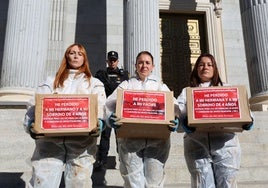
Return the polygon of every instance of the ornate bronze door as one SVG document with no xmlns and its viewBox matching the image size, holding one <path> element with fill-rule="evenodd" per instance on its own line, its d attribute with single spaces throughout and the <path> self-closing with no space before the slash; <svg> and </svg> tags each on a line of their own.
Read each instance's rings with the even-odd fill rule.
<svg viewBox="0 0 268 188">
<path fill-rule="evenodd" d="M 166 13 L 160 13 L 160 32 L 161 52 L 161 56 L 162 78 L 164 83 L 166 83 L 171 90 L 174 91 L 174 96 L 176 97 L 181 93 L 182 88 L 189 85 L 189 77 L 193 66 L 198 56 L 202 53 L 206 52 L 207 50 L 205 30 L 205 15 L 176 14 Z"/>
</svg>

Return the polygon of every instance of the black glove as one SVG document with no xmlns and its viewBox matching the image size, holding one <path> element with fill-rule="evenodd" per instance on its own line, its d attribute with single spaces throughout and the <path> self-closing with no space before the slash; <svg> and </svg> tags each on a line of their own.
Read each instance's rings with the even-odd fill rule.
<svg viewBox="0 0 268 188">
<path fill-rule="evenodd" d="M 111 127 L 115 129 L 119 129 L 121 127 L 122 123 L 117 122 L 120 121 L 120 118 L 117 117 L 115 113 L 112 113 L 109 118 L 109 123 Z"/>
<path fill-rule="evenodd" d="M 30 133 L 31 138 L 37 140 L 35 139 L 39 139 L 45 136 L 43 135 L 45 134 L 36 134 L 33 129 L 34 128 L 30 128 L 29 131 L 29 135 Z M 33 122 L 32 127 L 34 124 Z"/>
<path fill-rule="evenodd" d="M 187 115 L 182 122 L 181 125 L 183 129 L 187 134 L 192 133 L 196 130 L 195 129 L 194 127 L 189 127 L 188 124 L 188 120 Z"/>
<path fill-rule="evenodd" d="M 252 129 L 254 125 L 254 121 L 253 117 L 251 117 L 252 121 L 251 123 L 247 124 L 246 124 L 242 126 L 243 130 L 247 130 L 248 131 Z"/>
</svg>

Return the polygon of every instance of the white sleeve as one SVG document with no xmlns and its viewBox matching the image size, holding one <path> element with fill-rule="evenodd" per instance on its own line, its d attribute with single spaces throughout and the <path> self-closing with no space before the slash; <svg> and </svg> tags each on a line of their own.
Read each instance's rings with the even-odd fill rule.
<svg viewBox="0 0 268 188">
<path fill-rule="evenodd" d="M 26 133 L 29 133 L 29 129 L 31 128 L 31 124 L 34 123 L 35 119 L 35 106 L 29 106 L 27 109 L 27 111 L 24 117 L 23 126 Z"/>
<path fill-rule="evenodd" d="M 163 91 L 170 91 L 170 90 L 166 84 L 161 84 L 160 89 L 158 90 Z"/>
<path fill-rule="evenodd" d="M 179 105 L 175 97 L 173 98 L 174 106 L 174 112 L 176 117 L 180 117 L 181 116 L 181 112 L 179 106 Z M 164 91 L 170 91 L 170 90 L 166 84 L 162 84 L 161 89 L 159 90 Z"/>
<path fill-rule="evenodd" d="M 106 117 L 105 110 L 105 106 L 106 98 L 105 89 L 103 83 L 97 79 L 92 78 L 90 78 L 94 80 L 91 86 L 93 87 L 92 90 L 92 94 L 97 94 L 98 96 L 98 118 L 103 119 L 103 121 Z"/>
<path fill-rule="evenodd" d="M 53 93 L 53 89 L 54 79 L 53 77 L 48 77 L 44 84 L 38 86 L 36 92 L 38 94 L 51 94 Z"/>
<path fill-rule="evenodd" d="M 38 94 L 51 94 L 53 89 L 51 87 L 51 83 L 53 83 L 52 79 L 50 76 L 45 83 L 37 87 L 35 93 L 30 99 L 27 104 L 27 112 L 26 112 L 23 125 L 25 126 L 27 123 L 27 121 L 34 121 L 34 120 L 35 112 L 34 114 L 35 106 L 35 95 Z"/>
<path fill-rule="evenodd" d="M 53 91 L 53 85 L 54 79 L 52 77 L 48 77 L 45 83 L 37 87 L 35 93 L 30 99 L 29 102 L 28 100 L 26 115 L 25 113 L 23 124 L 25 130 L 28 134 L 32 123 L 34 123 L 35 119 L 35 94 L 51 94 Z"/>
<path fill-rule="evenodd" d="M 111 95 L 107 98 L 105 106 L 106 106 L 107 115 L 109 116 L 111 113 L 115 112 L 116 108 L 117 92 L 118 89 L 127 89 L 128 87 L 128 83 L 130 83 L 126 80 L 127 81 L 124 81 L 118 85 L 117 89 L 115 89 Z"/>
<path fill-rule="evenodd" d="M 179 96 L 178 95 L 177 101 L 180 112 L 176 112 L 181 114 L 179 115 L 182 120 L 187 114 L 187 108 L 186 104 L 187 106 L 186 95 L 186 88 L 184 88 Z"/>
</svg>

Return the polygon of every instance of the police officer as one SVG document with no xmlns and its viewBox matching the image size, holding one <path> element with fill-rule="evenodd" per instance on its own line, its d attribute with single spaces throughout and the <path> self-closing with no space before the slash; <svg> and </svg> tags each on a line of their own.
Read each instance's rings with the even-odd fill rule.
<svg viewBox="0 0 268 188">
<path fill-rule="evenodd" d="M 105 70 L 101 70 L 97 71 L 95 77 L 102 81 L 105 87 L 106 96 L 108 97 L 117 87 L 122 81 L 127 80 L 128 80 L 129 76 L 129 72 L 122 69 L 119 69 L 118 66 L 119 61 L 118 54 L 116 51 L 109 51 L 107 55 L 107 62 L 108 66 Z M 95 164 L 95 168 L 101 169 L 106 167 L 108 153 L 110 146 L 110 141 L 111 129 L 110 127 L 106 127 L 106 129 L 102 132 L 99 147 L 97 154 L 97 160 Z"/>
</svg>

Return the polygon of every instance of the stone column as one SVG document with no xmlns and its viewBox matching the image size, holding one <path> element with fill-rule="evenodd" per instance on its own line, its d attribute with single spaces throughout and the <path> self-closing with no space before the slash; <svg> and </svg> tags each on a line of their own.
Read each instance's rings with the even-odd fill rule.
<svg viewBox="0 0 268 188">
<path fill-rule="evenodd" d="M 48 43 L 48 50 L 46 66 L 46 73 L 42 76 L 54 75 L 58 69 L 64 55 L 66 48 L 75 41 L 76 17 L 77 19 L 77 8 L 78 0 L 52 0 L 52 9 L 50 15 L 50 25 Z"/>
<path fill-rule="evenodd" d="M 124 16 L 125 32 L 124 39 L 125 44 L 124 48 L 125 50 L 124 54 L 125 58 L 125 68 L 130 71 L 130 75 L 134 75 L 135 65 L 135 61 L 137 54 L 141 51 L 146 50 L 152 53 L 154 59 L 155 67 L 153 73 L 161 78 L 161 74 L 160 49 L 159 24 L 159 17 L 158 0 L 126 0 L 124 6 Z"/>
<path fill-rule="evenodd" d="M 268 34 L 267 30 L 268 22 L 268 3 L 264 0 L 257 1 L 255 0 L 240 0 L 240 5 L 242 22 L 247 62 L 249 77 L 251 93 L 251 97 L 250 102 L 252 106 L 252 110 L 268 110 L 268 47 Z"/>
<path fill-rule="evenodd" d="M 51 0 L 30 0 L 26 1 L 20 0 L 10 0 L 9 3 L 6 31 L 4 51 L 1 76 L 0 97 L 2 94 L 15 93 L 27 93 L 27 88 L 31 89 L 37 86 L 43 78 L 48 48 L 48 42 L 50 23 L 51 4 Z"/>
</svg>

